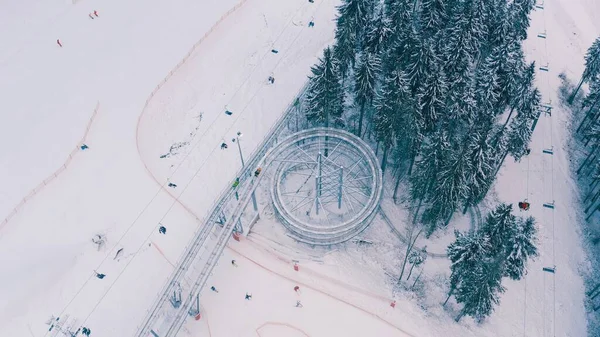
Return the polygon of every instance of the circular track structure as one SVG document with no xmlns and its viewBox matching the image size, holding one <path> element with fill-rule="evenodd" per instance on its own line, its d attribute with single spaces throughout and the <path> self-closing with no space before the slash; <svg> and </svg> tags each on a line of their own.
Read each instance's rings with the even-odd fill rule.
<svg viewBox="0 0 600 337">
<path fill-rule="evenodd" d="M 277 216 L 288 230 L 291 237 L 302 242 L 315 245 L 330 245 L 347 241 L 361 232 L 370 224 L 377 211 L 382 192 L 382 173 L 376 156 L 368 145 L 356 136 L 343 130 L 328 128 L 314 128 L 296 133 L 281 141 L 269 154 L 270 166 L 274 167 L 271 188 L 271 196 Z"/>
</svg>

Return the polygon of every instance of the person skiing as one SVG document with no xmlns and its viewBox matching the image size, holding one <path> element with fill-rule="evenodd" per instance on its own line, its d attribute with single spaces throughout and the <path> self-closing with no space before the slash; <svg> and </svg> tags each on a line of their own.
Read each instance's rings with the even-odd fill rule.
<svg viewBox="0 0 600 337">
<path fill-rule="evenodd" d="M 168 187 L 176 188 L 178 186 L 176 184 L 169 182 L 168 185 Z"/>
<path fill-rule="evenodd" d="M 232 260 L 231 263 L 232 265 L 237 267 L 236 261 L 234 260 Z"/>
<path fill-rule="evenodd" d="M 252 299 L 252 295 L 247 293 L 246 292 L 245 299 L 247 300 L 251 300 Z"/>
<path fill-rule="evenodd" d="M 95 17 L 99 17 L 97 10 L 94 10 L 93 13 Z"/>
<path fill-rule="evenodd" d="M 97 278 L 99 279 L 103 279 L 106 275 L 101 273 L 99 273 L 94 270 L 94 274 L 95 273 Z"/>
<path fill-rule="evenodd" d="M 210 289 L 214 292 L 218 293 L 218 291 L 215 286 L 211 286 L 211 288 Z"/>
<path fill-rule="evenodd" d="M 85 150 L 89 148 L 86 144 L 84 144 L 80 146 L 81 150 Z"/>
<path fill-rule="evenodd" d="M 82 334 L 86 336 L 90 336 L 91 332 L 91 330 L 89 328 L 85 327 L 83 327 L 82 332 Z"/>
<path fill-rule="evenodd" d="M 299 290 L 299 286 L 296 285 L 294 288 L 294 292 L 295 290 L 296 294 Z"/>
<path fill-rule="evenodd" d="M 159 228 L 159 233 L 161 234 L 165 234 L 166 236 L 166 227 L 165 227 L 161 225 Z"/>
<path fill-rule="evenodd" d="M 228 147 L 226 143 L 224 141 L 221 145 L 221 149 L 224 150 L 222 149 L 227 149 Z"/>
<path fill-rule="evenodd" d="M 89 18 L 93 20 L 94 18 L 94 16 L 92 16 L 92 13 L 90 13 L 88 14 Z"/>
<path fill-rule="evenodd" d="M 304 306 L 300 303 L 302 302 L 298 300 L 296 303 L 296 307 L 300 307 L 300 308 Z"/>
<path fill-rule="evenodd" d="M 272 84 L 274 84 L 274 80 L 275 80 L 273 76 L 269 76 L 268 79 L 268 81 Z"/>
<path fill-rule="evenodd" d="M 314 27 L 314 22 L 315 21 L 311 20 L 308 25 L 308 27 Z"/>
<path fill-rule="evenodd" d="M 61 47 L 62 48 L 63 47 L 62 44 L 58 38 L 56 41 L 60 48 Z"/>
</svg>

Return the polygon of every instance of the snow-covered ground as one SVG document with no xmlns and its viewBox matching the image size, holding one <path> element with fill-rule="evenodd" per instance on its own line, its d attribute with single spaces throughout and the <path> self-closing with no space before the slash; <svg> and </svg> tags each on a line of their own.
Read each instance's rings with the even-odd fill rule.
<svg viewBox="0 0 600 337">
<path fill-rule="evenodd" d="M 65 169 L 27 200 L 0 230 L 0 336 L 46 336 L 49 315 L 67 315 L 92 329 L 94 336 L 131 336 L 153 302 L 200 221 L 241 165 L 235 145 L 229 141 L 240 130 L 243 134 L 241 146 L 249 155 L 302 86 L 321 49 L 332 42 L 336 0 L 210 0 L 200 1 L 117 0 L 47 1 L 24 0 L 0 5 L 0 90 L 3 94 L 0 103 L 0 174 L 6 178 L 0 196 L 0 216 L 8 215 L 33 188 L 61 167 L 81 138 L 96 106 L 98 110 L 85 141 L 90 149 L 76 152 Z M 496 313 L 482 326 L 467 320 L 457 325 L 439 304 L 445 290 L 440 274 L 449 270 L 444 259 L 428 259 L 424 275 L 430 294 L 422 298 L 393 293 L 387 273 L 395 275 L 404 247 L 379 220 L 364 235 L 381 244 L 367 249 L 344 244 L 330 252 L 298 245 L 285 237 L 280 226 L 269 219 L 268 199 L 259 197 L 263 216 L 248 239 L 231 243 L 208 283 L 220 289 L 218 294 L 206 289 L 201 296 L 203 320 L 189 320 L 183 331 L 190 335 L 233 336 L 586 336 L 584 292 L 579 270 L 587 267 L 577 231 L 574 185 L 570 176 L 567 154 L 562 151 L 567 136 L 565 115 L 555 108 L 551 117 L 542 117 L 534 134 L 531 155 L 518 164 L 507 163 L 497 184 L 497 198 L 514 203 L 527 196 L 540 226 L 540 255 L 524 281 L 509 283 Z M 593 0 L 546 0 L 543 10 L 535 10 L 526 49 L 529 59 L 550 67 L 550 72 L 537 74 L 544 101 L 556 101 L 559 71 L 577 79 L 583 68 L 582 55 L 600 30 L 600 5 Z M 90 239 L 99 232 L 109 240 L 98 252 Z M 161 159 L 175 143 L 183 143 L 177 154 Z M 555 200 L 556 210 L 542 209 L 541 203 Z M 556 275 L 541 272 L 541 267 L 556 265 Z M 159 221 L 168 228 L 167 236 L 157 234 Z M 291 259 L 301 260 L 300 272 L 294 272 Z M 179 186 L 175 189 L 161 188 L 168 179 Z M 102 281 L 94 277 L 93 269 L 108 275 Z M 554 147 L 554 156 L 543 155 L 542 149 Z M 549 36 L 545 41 L 535 36 L 544 29 Z M 229 150 L 218 149 L 222 140 L 229 142 Z M 99 17 L 92 20 L 87 14 L 97 9 Z M 269 74 L 276 78 L 274 86 L 266 83 Z M 117 248 L 125 249 L 120 257 L 113 259 Z M 252 301 L 244 301 L 245 292 L 253 293 Z M 388 305 L 394 297 L 398 302 L 394 310 Z M 230 259 L 238 260 L 238 268 L 230 266 Z M 223 113 L 225 107 L 234 112 L 230 117 Z M 300 285 L 301 294 L 293 292 L 294 285 Z M 314 18 L 315 28 L 306 27 Z M 294 307 L 298 299 L 305 307 Z"/>
</svg>

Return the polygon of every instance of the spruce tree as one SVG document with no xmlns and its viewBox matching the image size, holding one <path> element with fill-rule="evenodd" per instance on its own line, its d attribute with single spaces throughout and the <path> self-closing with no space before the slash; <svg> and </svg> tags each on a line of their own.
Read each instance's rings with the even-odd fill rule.
<svg viewBox="0 0 600 337">
<path fill-rule="evenodd" d="M 570 97 L 569 102 L 571 105 L 577 93 L 580 89 L 583 83 L 590 82 L 595 79 L 600 75 L 600 37 L 598 37 L 593 43 L 591 47 L 588 50 L 584 58 L 585 60 L 585 68 L 579 83 L 576 89 Z"/>
<path fill-rule="evenodd" d="M 343 0 L 341 5 L 337 7 L 338 11 L 338 15 L 336 19 L 336 30 L 335 34 L 336 42 L 334 50 L 335 57 L 338 61 L 340 69 L 340 73 L 342 77 L 346 76 L 349 69 L 355 65 L 355 54 L 357 50 L 359 42 L 363 39 L 363 33 L 370 16 L 373 6 L 373 0 Z"/>
<path fill-rule="evenodd" d="M 376 81 L 381 68 L 381 63 L 379 57 L 375 54 L 365 51 L 361 56 L 355 71 L 355 83 L 354 90 L 356 101 L 360 110 L 358 128 L 356 133 L 360 138 L 362 135 L 362 129 L 364 116 L 367 105 L 370 106 L 376 93 Z"/>
<path fill-rule="evenodd" d="M 508 11 L 508 16 L 513 23 L 515 35 L 518 39 L 522 41 L 527 38 L 527 31 L 530 26 L 530 13 L 533 8 L 535 4 L 535 0 L 514 0 L 509 4 Z"/>
<path fill-rule="evenodd" d="M 427 200 L 431 205 L 423 214 L 423 223 L 429 225 L 427 234 L 430 235 L 438 226 L 438 222 L 443 221 L 444 226 L 448 224 L 452 215 L 461 202 L 467 198 L 469 193 L 469 174 L 473 171 L 472 167 L 472 163 L 467 155 L 468 147 L 464 145 L 448 152 L 447 158 L 440 166 L 432 192 Z"/>
<path fill-rule="evenodd" d="M 535 219 L 531 216 L 526 219 L 520 219 L 517 223 L 517 228 L 513 237 L 509 241 L 507 252 L 508 257 L 505 262 L 505 270 L 504 274 L 514 280 L 520 280 L 525 274 L 526 264 L 529 259 L 538 256 L 538 251 L 536 245 L 537 230 L 535 226 Z"/>
<path fill-rule="evenodd" d="M 446 4 L 447 0 L 422 0 L 420 7 L 421 8 L 420 17 L 421 29 L 427 33 L 425 34 L 431 35 L 436 32 L 442 29 L 447 23 L 448 18 Z"/>
<path fill-rule="evenodd" d="M 464 207 L 463 214 L 467 212 L 468 207 L 478 204 L 485 196 L 494 179 L 493 169 L 496 156 L 494 147 L 490 146 L 489 137 L 490 125 L 479 125 L 466 136 L 471 138 L 468 144 L 468 157 L 471 164 L 471 171 L 467 173 L 468 179 L 467 184 L 469 187 L 468 194 L 464 201 Z"/>
<path fill-rule="evenodd" d="M 309 84 L 306 97 L 306 116 L 309 121 L 325 125 L 325 127 L 329 127 L 331 121 L 336 121 L 341 115 L 341 105 L 342 89 L 340 83 L 338 74 L 337 61 L 332 56 L 331 48 L 327 47 L 324 51 L 323 57 L 319 59 L 319 63 L 311 68 L 312 75 L 309 78 Z"/>
<path fill-rule="evenodd" d="M 477 263 L 473 268 L 466 271 L 455 292 L 456 301 L 463 304 L 463 308 L 455 320 L 458 321 L 465 315 L 471 316 L 478 321 L 481 321 L 492 313 L 495 305 L 499 304 L 499 295 L 506 290 L 501 284 L 502 278 L 502 272 L 500 266 L 495 261 L 484 258 Z"/>
<path fill-rule="evenodd" d="M 427 131 L 432 131 L 434 130 L 439 119 L 441 119 L 445 113 L 445 98 L 447 90 L 446 78 L 444 72 L 438 67 L 437 63 L 432 62 L 429 71 L 424 74 L 423 82 L 419 86 L 416 94 L 418 107 L 421 111 L 424 121 L 424 129 Z"/>
<path fill-rule="evenodd" d="M 380 12 L 370 23 L 367 27 L 366 35 L 366 39 L 364 49 L 368 52 L 373 54 L 380 55 L 383 50 L 387 50 L 388 45 L 392 42 L 391 37 L 393 33 L 391 20 L 386 16 L 384 11 L 380 11 Z"/>
<path fill-rule="evenodd" d="M 419 213 L 422 202 L 430 197 L 434 187 L 438 174 L 448 159 L 450 149 L 450 145 L 447 132 L 440 130 L 433 134 L 430 140 L 424 143 L 419 160 L 417 162 L 415 172 L 411 177 L 411 196 L 414 201 L 418 200 L 418 205 L 414 213 L 413 222 L 415 221 Z"/>
<path fill-rule="evenodd" d="M 419 40 L 417 39 L 412 41 L 412 36 L 411 40 L 407 40 L 404 49 L 409 57 L 407 67 L 410 82 L 413 93 L 415 93 L 419 87 L 425 87 L 425 79 L 438 75 L 433 73 L 438 69 L 433 70 L 434 64 L 438 65 L 438 61 L 434 51 L 432 40 Z"/>
<path fill-rule="evenodd" d="M 493 211 L 488 214 L 481 229 L 482 234 L 488 237 L 490 244 L 490 252 L 491 256 L 499 256 L 504 255 L 507 245 L 509 245 L 517 230 L 516 226 L 517 218 L 512 213 L 512 205 L 501 203 Z"/>
<path fill-rule="evenodd" d="M 476 232 L 468 233 L 462 233 L 456 230 L 454 233 L 456 238 L 454 242 L 449 245 L 447 249 L 447 255 L 451 262 L 451 266 L 450 287 L 447 298 L 443 305 L 445 305 L 450 297 L 458 287 L 460 287 L 468 273 L 475 268 L 482 262 L 489 253 L 490 245 L 487 237 L 481 235 Z"/>
</svg>

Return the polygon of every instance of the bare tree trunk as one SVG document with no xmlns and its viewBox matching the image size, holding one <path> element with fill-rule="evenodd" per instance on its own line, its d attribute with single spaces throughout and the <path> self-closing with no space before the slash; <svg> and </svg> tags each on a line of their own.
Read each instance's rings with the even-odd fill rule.
<svg viewBox="0 0 600 337">
<path fill-rule="evenodd" d="M 579 83 L 575 90 L 568 99 L 568 103 L 571 104 L 573 104 L 574 99 L 576 96 L 576 95 L 580 89 L 583 84 L 585 80 L 585 78 L 582 74 L 582 78 L 581 78 Z"/>
<path fill-rule="evenodd" d="M 415 266 L 415 264 L 411 264 L 411 268 L 409 269 L 409 273 L 406 280 L 409 280 L 411 275 L 412 275 L 412 272 Z"/>
<path fill-rule="evenodd" d="M 600 204 L 597 208 L 586 217 L 586 221 L 588 221 L 596 211 L 600 210 Z"/>
<path fill-rule="evenodd" d="M 577 132 L 578 134 L 583 127 L 587 119 L 593 115 L 594 115 L 595 117 L 596 113 L 592 114 L 591 112 L 600 101 L 600 97 L 599 97 L 588 110 L 584 118 L 576 130 L 576 134 Z"/>
<path fill-rule="evenodd" d="M 575 174 L 579 175 L 582 169 L 587 166 L 589 159 L 595 157 L 595 153 L 598 147 L 597 145 L 595 146 L 594 146 L 592 150 L 588 155 L 584 161 L 577 170 Z"/>
<path fill-rule="evenodd" d="M 413 283 L 411 287 L 412 290 L 420 278 L 423 272 L 423 269 L 425 268 L 421 268 L 421 270 L 419 274 Z"/>
<path fill-rule="evenodd" d="M 397 194 L 400 182 L 401 182 L 402 175 L 399 173 L 398 172 L 396 179 L 396 183 L 394 189 L 393 200 L 396 205 L 397 199 Z"/>
<path fill-rule="evenodd" d="M 445 306 L 452 295 L 455 289 L 455 287 L 451 287 L 451 288 L 448 293 L 448 295 L 446 299 L 443 304 L 443 306 Z"/>
<path fill-rule="evenodd" d="M 462 310 L 459 315 L 456 317 L 455 321 L 458 322 L 459 322 L 464 315 L 464 313 Z"/>
<path fill-rule="evenodd" d="M 356 133 L 359 138 L 362 138 L 362 127 L 364 115 L 365 106 L 365 102 L 364 101 L 361 105 L 360 109 L 359 120 L 358 128 Z"/>
<path fill-rule="evenodd" d="M 407 248 L 406 255 L 405 255 L 400 275 L 398 279 L 398 283 L 400 283 L 404 274 L 405 268 L 408 258 L 409 255 L 412 250 L 413 247 L 421 233 L 422 233 L 423 229 L 421 228 L 413 240 L 412 236 L 414 229 L 414 224 L 412 228 L 411 228 L 409 237 L 407 239 Z"/>
<path fill-rule="evenodd" d="M 382 176 L 385 172 L 385 171 L 387 164 L 387 158 L 389 147 L 390 146 L 385 146 L 383 150 L 383 155 L 381 167 L 382 169 Z"/>
</svg>

